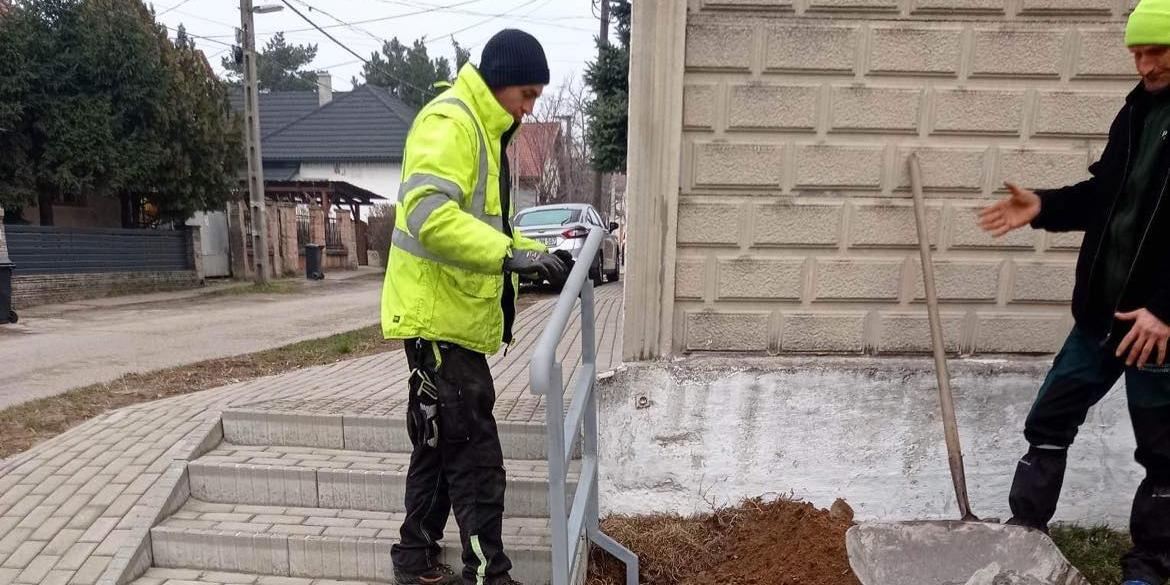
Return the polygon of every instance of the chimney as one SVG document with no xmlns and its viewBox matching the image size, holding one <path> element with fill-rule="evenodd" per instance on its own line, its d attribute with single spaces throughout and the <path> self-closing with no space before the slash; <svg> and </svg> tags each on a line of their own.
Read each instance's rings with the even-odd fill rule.
<svg viewBox="0 0 1170 585">
<path fill-rule="evenodd" d="M 332 101 L 333 93 L 332 89 L 331 74 L 327 71 L 322 70 L 317 72 L 317 89 L 319 100 L 319 106 L 323 106 Z"/>
</svg>

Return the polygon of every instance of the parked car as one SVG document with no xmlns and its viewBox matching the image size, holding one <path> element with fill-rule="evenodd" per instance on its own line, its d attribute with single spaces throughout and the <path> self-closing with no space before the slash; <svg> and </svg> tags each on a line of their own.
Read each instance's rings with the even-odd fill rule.
<svg viewBox="0 0 1170 585">
<path fill-rule="evenodd" d="M 620 244 L 615 234 L 619 226 L 615 221 L 606 225 L 594 207 L 587 204 L 562 204 L 532 207 L 521 211 L 515 217 L 514 226 L 521 234 L 545 244 L 550 251 L 565 250 L 577 259 L 592 228 L 600 227 L 606 230 L 606 235 L 589 274 L 596 286 L 608 281 L 613 282 L 620 280 L 621 269 Z M 549 283 L 559 287 L 562 283 Z"/>
</svg>

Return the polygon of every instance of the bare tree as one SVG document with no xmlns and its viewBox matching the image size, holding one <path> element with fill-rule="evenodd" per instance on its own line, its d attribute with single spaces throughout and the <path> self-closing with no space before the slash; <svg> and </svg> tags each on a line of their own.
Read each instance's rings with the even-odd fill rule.
<svg viewBox="0 0 1170 585">
<path fill-rule="evenodd" d="M 588 161 L 588 149 L 584 140 L 586 125 L 584 110 L 587 94 L 582 81 L 569 76 L 553 91 L 547 92 L 538 102 L 537 109 L 531 117 L 530 130 L 543 133 L 543 139 L 523 142 L 530 148 L 528 154 L 542 171 L 540 178 L 531 187 L 535 188 L 540 204 L 567 202 L 589 202 L 591 197 L 591 177 Z"/>
</svg>

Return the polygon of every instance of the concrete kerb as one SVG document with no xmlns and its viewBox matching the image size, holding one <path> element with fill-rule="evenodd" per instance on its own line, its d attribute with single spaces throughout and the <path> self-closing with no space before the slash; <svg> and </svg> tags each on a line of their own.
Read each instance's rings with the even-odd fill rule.
<svg viewBox="0 0 1170 585">
<path fill-rule="evenodd" d="M 224 439 L 223 424 L 220 417 L 215 417 L 204 432 L 192 433 L 176 446 L 177 454 L 167 470 L 130 514 L 134 523 L 129 542 L 120 547 L 98 581 L 98 585 L 126 585 L 144 574 L 153 564 L 151 529 L 178 510 L 190 497 L 191 489 L 187 464 L 211 450 Z"/>
<path fill-rule="evenodd" d="M 351 413 L 331 413 L 309 414 L 298 412 L 261 410 L 253 407 L 226 410 L 222 413 L 224 438 L 227 442 L 239 445 L 278 445 L 312 447 L 327 449 L 344 449 L 372 452 L 410 452 L 412 447 L 404 424 L 388 416 Z M 498 421 L 506 459 L 522 460 L 547 458 L 546 426 L 542 423 L 526 423 L 510 421 Z M 580 440 L 574 446 L 574 457 L 580 457 Z"/>
</svg>

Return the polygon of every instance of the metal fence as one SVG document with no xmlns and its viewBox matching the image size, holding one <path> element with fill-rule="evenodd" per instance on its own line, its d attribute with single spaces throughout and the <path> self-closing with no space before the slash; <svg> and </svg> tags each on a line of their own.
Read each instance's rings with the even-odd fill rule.
<svg viewBox="0 0 1170 585">
<path fill-rule="evenodd" d="M 195 263 L 185 230 L 113 229 L 88 229 L 22 225 L 5 225 L 9 255 L 17 267 L 18 274 L 49 274 L 193 270 Z"/>
<path fill-rule="evenodd" d="M 578 556 L 588 554 L 582 547 L 582 534 L 625 564 L 627 585 L 638 585 L 638 557 L 600 530 L 598 499 L 598 409 L 595 389 L 597 372 L 596 326 L 593 283 L 587 276 L 606 233 L 600 228 L 594 228 L 589 235 L 534 351 L 530 367 L 532 394 L 545 397 L 548 448 L 550 524 L 552 541 L 552 585 L 571 585 L 573 565 Z M 578 373 L 570 407 L 565 415 L 562 365 L 556 358 L 558 348 L 579 297 L 580 304 L 581 369 Z M 572 457 L 575 440 L 579 435 L 582 439 L 582 461 L 578 484 L 571 500 L 571 510 L 567 510 L 567 470 Z"/>
<path fill-rule="evenodd" d="M 306 213 L 298 213 L 296 217 L 297 221 L 297 240 L 298 250 L 303 250 L 305 245 L 310 243 L 311 223 L 310 215 Z"/>
<path fill-rule="evenodd" d="M 326 249 L 344 249 L 337 217 L 326 217 L 325 229 L 326 245 Z"/>
</svg>

